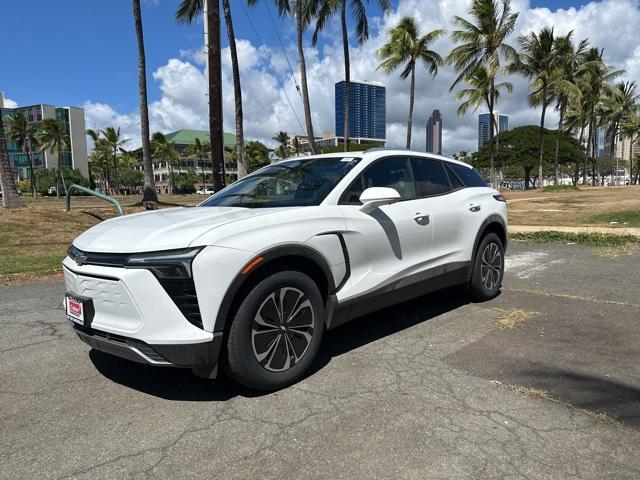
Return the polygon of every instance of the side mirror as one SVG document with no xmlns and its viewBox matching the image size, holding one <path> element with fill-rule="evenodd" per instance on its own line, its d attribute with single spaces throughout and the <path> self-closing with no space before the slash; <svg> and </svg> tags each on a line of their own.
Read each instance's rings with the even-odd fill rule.
<svg viewBox="0 0 640 480">
<path fill-rule="evenodd" d="M 380 187 L 371 187 L 364 190 L 359 198 L 363 205 L 359 209 L 364 213 L 369 213 L 380 206 L 394 203 L 400 200 L 401 198 L 400 194 L 394 188 Z"/>
</svg>

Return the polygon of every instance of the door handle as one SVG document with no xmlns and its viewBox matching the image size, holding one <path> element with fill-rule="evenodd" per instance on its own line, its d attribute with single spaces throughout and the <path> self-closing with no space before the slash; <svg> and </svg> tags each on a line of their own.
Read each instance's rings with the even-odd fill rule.
<svg viewBox="0 0 640 480">
<path fill-rule="evenodd" d="M 472 212 L 479 212 L 481 209 L 481 205 L 472 203 L 472 204 L 469 205 L 469 210 Z"/>
<path fill-rule="evenodd" d="M 413 218 L 418 224 L 422 225 L 426 225 L 429 223 L 430 219 L 429 215 L 419 212 L 418 212 L 414 214 Z"/>
</svg>

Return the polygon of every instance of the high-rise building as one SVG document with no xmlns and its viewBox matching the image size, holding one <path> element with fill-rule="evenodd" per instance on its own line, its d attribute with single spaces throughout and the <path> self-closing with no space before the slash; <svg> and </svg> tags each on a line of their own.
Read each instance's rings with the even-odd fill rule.
<svg viewBox="0 0 640 480">
<path fill-rule="evenodd" d="M 436 109 L 428 119 L 426 129 L 426 152 L 433 153 L 440 155 L 442 154 L 442 118 L 440 112 Z"/>
<path fill-rule="evenodd" d="M 32 155 L 34 168 L 55 168 L 59 166 L 64 167 L 78 169 L 85 177 L 89 177 L 87 150 L 86 133 L 84 109 L 76 107 L 59 107 L 43 104 L 12 108 L 1 108 L 0 113 L 6 118 L 11 118 L 18 112 L 24 113 L 31 128 L 36 129 L 42 120 L 48 118 L 55 118 L 62 122 L 66 132 L 70 138 L 70 149 L 54 155 L 50 150 L 41 153 L 35 150 Z M 7 138 L 7 147 L 11 166 L 16 173 L 18 179 L 28 179 L 30 173 L 28 157 L 17 143 Z M 10 122 L 4 121 L 5 137 L 8 132 Z"/>
<path fill-rule="evenodd" d="M 478 116 L 478 149 L 487 141 L 491 138 L 490 131 L 490 113 L 483 113 Z M 494 111 L 494 133 L 501 133 L 509 130 L 508 123 L 508 116 L 500 114 L 498 111 Z"/>
<path fill-rule="evenodd" d="M 351 81 L 349 89 L 349 137 L 356 139 L 363 139 L 382 140 L 386 139 L 386 89 L 383 83 L 368 81 Z M 342 81 L 335 84 L 335 127 L 336 137 L 344 137 L 344 98 L 346 82 Z"/>
</svg>

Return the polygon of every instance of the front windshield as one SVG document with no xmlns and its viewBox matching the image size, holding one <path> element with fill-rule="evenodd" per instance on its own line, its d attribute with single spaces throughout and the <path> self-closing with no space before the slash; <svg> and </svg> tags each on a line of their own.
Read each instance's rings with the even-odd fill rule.
<svg viewBox="0 0 640 480">
<path fill-rule="evenodd" d="M 343 177 L 357 164 L 360 159 L 352 157 L 328 157 L 318 158 L 289 160 L 269 165 L 229 186 L 202 203 L 201 206 L 221 206 L 257 208 L 319 205 Z"/>
</svg>

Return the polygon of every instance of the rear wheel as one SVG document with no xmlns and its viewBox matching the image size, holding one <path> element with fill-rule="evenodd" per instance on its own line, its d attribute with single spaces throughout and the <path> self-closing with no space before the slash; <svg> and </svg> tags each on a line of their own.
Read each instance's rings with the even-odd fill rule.
<svg viewBox="0 0 640 480">
<path fill-rule="evenodd" d="M 250 388 L 262 390 L 272 390 L 284 387 L 297 381 L 308 371 L 319 349 L 324 330 L 324 312 L 322 298 L 316 284 L 305 274 L 295 271 L 282 271 L 269 276 L 256 285 L 246 297 L 237 312 L 230 329 L 227 342 L 227 365 L 230 376 L 240 383 Z"/>
<path fill-rule="evenodd" d="M 469 295 L 475 300 L 482 301 L 494 298 L 498 293 L 502 284 L 504 272 L 504 248 L 502 243 L 498 236 L 494 233 L 488 233 L 481 241 L 479 245 L 475 256 L 471 281 L 469 287 Z"/>
</svg>

